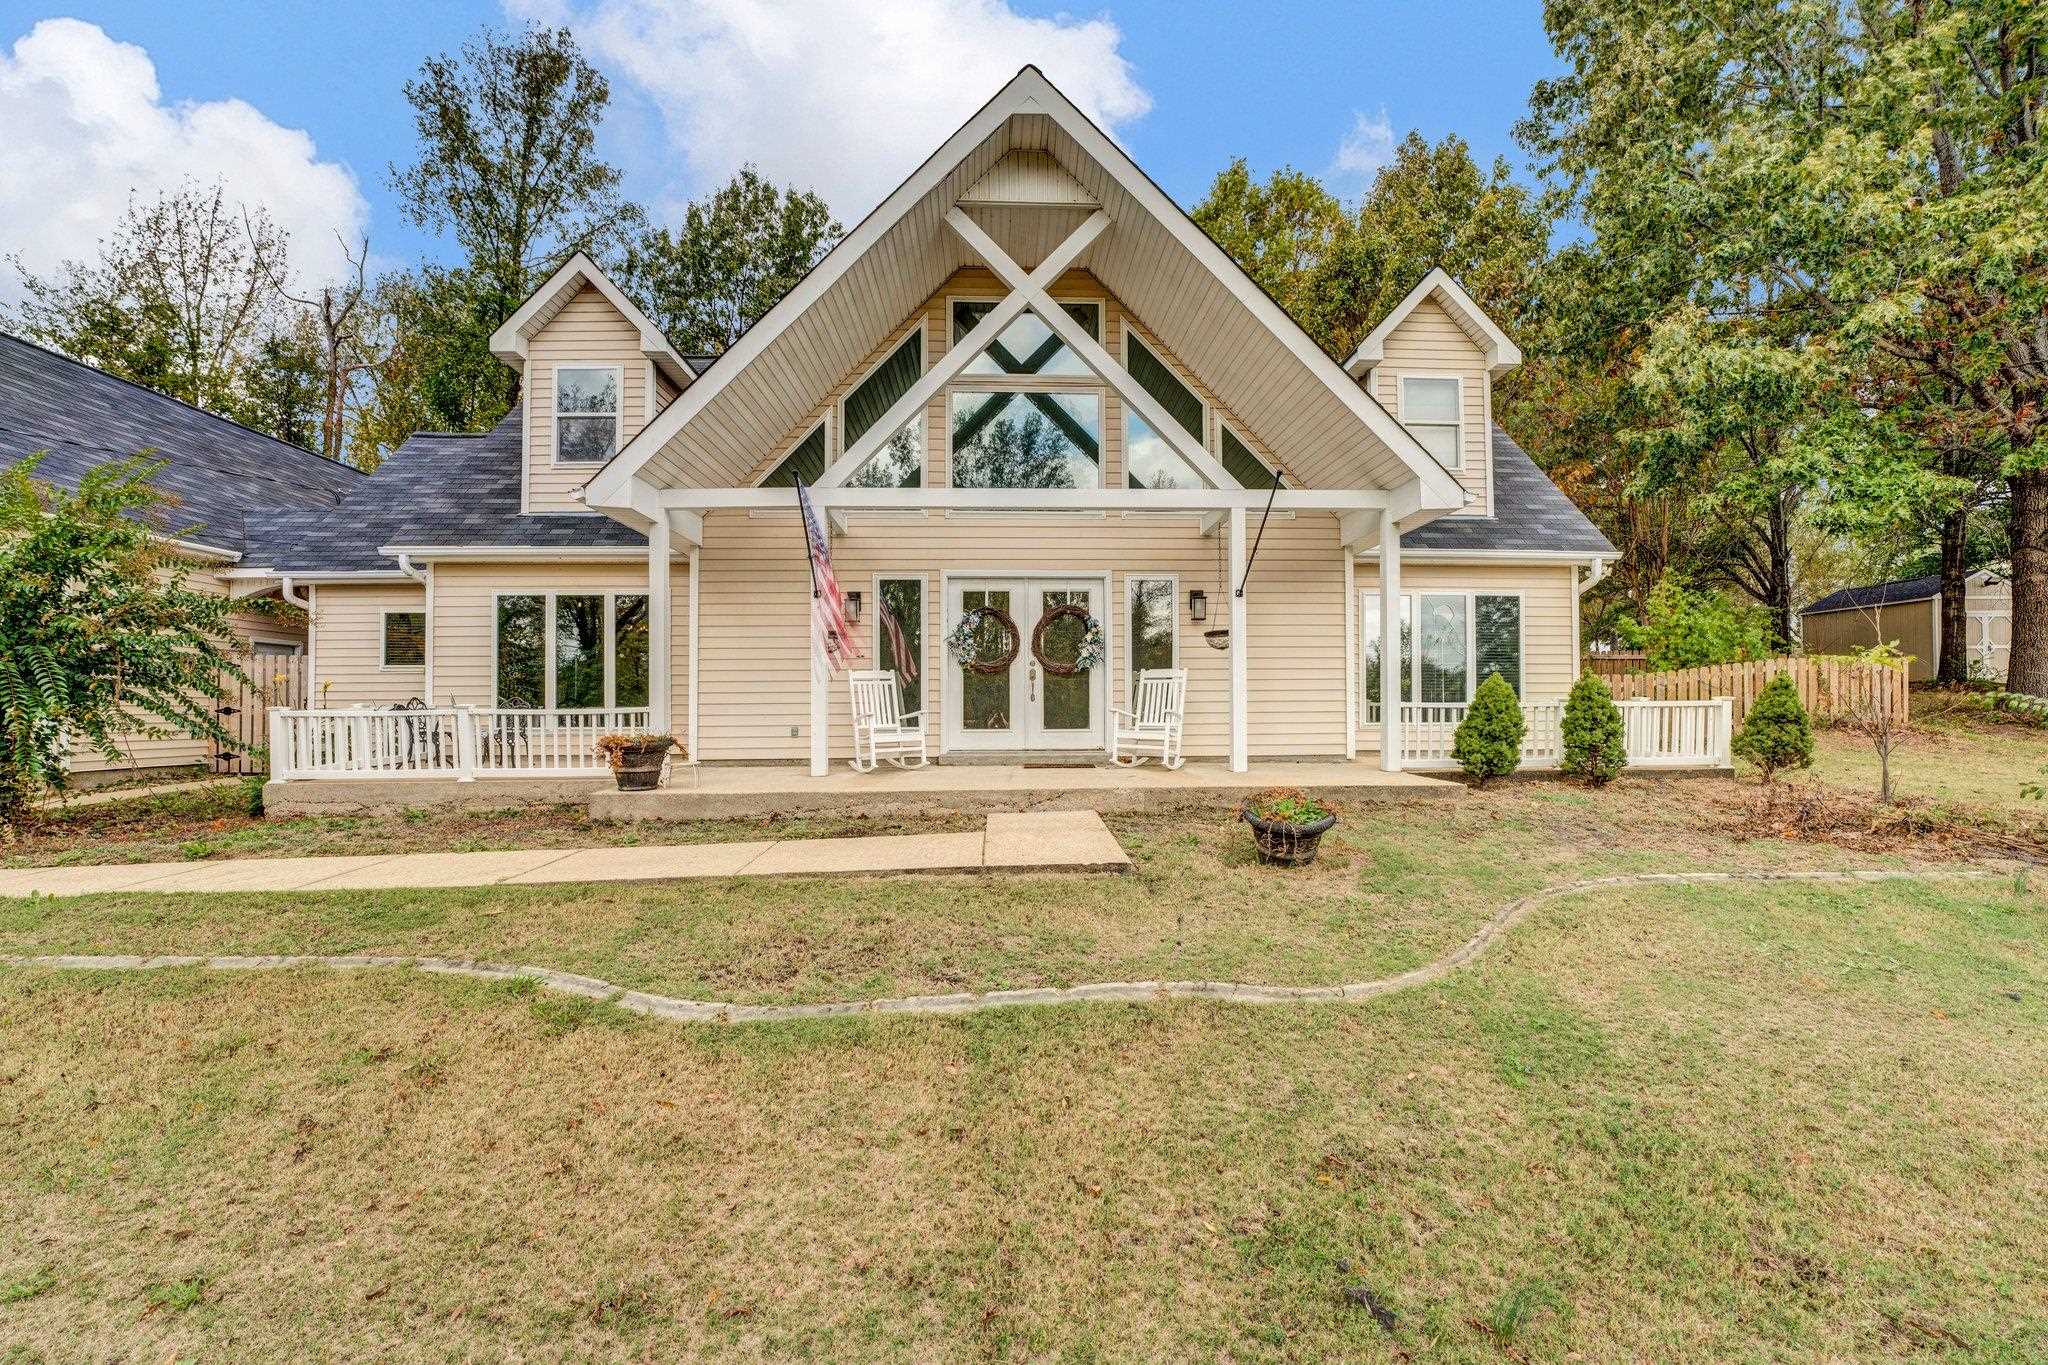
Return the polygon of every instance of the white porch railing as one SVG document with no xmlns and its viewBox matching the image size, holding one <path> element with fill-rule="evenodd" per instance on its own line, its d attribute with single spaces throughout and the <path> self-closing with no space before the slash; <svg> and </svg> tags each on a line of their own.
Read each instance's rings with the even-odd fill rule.
<svg viewBox="0 0 2048 1365">
<path fill-rule="evenodd" d="M 1731 767 L 1732 703 L 1728 697 L 1693 701 L 1633 700 L 1616 703 L 1622 713 L 1627 766 L 1638 768 Z M 1469 704 L 1403 703 L 1403 766 L 1420 769 L 1457 767 L 1452 751 L 1456 731 L 1469 709 Z M 1563 701 L 1526 702 L 1523 707 L 1526 726 L 1521 761 L 1524 767 L 1554 768 L 1561 759 Z M 1377 725 L 1377 705 L 1368 707 L 1368 725 Z"/>
<path fill-rule="evenodd" d="M 398 710 L 274 710 L 270 712 L 271 776 L 281 780 L 333 778 L 448 778 L 465 781 L 477 778 L 594 775 L 608 771 L 608 764 L 595 745 L 605 733 L 647 730 L 652 715 L 647 709 L 557 710 L 451 707 Z"/>
</svg>

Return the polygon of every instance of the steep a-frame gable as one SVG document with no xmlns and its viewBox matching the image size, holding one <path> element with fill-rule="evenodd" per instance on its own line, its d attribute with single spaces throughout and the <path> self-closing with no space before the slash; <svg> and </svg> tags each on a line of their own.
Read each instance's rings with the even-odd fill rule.
<svg viewBox="0 0 2048 1365">
<path fill-rule="evenodd" d="M 735 488 L 791 439 L 825 394 L 858 366 L 892 322 L 909 317 L 957 270 L 994 263 L 990 251 L 1028 272 L 1077 231 L 1091 235 L 1072 264 L 1086 269 L 1142 318 L 1250 429 L 1261 433 L 1311 487 L 1403 490 L 1404 506 L 1424 517 L 1463 503 L 1454 481 L 1123 154 L 1033 68 L 1025 69 L 853 232 L 589 486 L 592 505 L 627 511 L 646 501 L 646 488 Z M 973 202 L 968 193 L 1019 150 L 1032 153 L 1030 181 L 1028 205 Z M 1100 205 L 1049 201 L 1048 186 Z M 1081 192 L 1076 196 L 1048 168 L 1055 165 Z"/>
</svg>

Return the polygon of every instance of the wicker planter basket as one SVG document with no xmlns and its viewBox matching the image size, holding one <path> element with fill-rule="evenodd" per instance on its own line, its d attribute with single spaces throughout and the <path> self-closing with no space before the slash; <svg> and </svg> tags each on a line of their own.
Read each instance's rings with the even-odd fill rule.
<svg viewBox="0 0 2048 1365">
<path fill-rule="evenodd" d="M 677 746 L 670 736 L 606 735 L 599 738 L 598 749 L 605 756 L 613 770 L 618 789 L 624 791 L 647 791 L 658 789 L 668 753 Z"/>
<path fill-rule="evenodd" d="M 1252 828 L 1258 858 L 1262 863 L 1281 866 L 1305 866 L 1315 859 L 1321 838 L 1336 824 L 1337 816 L 1331 815 L 1309 824 L 1295 824 L 1265 819 L 1254 814 L 1248 802 L 1240 808 L 1240 818 Z"/>
</svg>

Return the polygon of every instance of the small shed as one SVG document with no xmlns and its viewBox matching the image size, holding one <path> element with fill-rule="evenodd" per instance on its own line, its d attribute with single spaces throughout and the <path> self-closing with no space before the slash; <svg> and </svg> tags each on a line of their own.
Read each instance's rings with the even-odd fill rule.
<svg viewBox="0 0 2048 1365">
<path fill-rule="evenodd" d="M 1913 657 L 1908 674 L 1913 681 L 1931 681 L 1937 673 L 1941 645 L 1940 576 L 1931 576 L 1842 589 L 1820 599 L 1799 612 L 1802 646 L 1808 654 L 1843 654 L 1888 640 Z M 2011 589 L 2004 573 L 1986 568 L 1968 576 L 1966 594 L 1967 645 L 1972 672 L 2003 681 L 2006 676 L 2011 642 Z"/>
</svg>

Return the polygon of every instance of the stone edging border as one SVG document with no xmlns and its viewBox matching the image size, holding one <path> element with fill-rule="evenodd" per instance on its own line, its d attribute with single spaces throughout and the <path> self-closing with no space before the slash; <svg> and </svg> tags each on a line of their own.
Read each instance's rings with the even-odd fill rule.
<svg viewBox="0 0 2048 1365">
<path fill-rule="evenodd" d="M 407 967 L 424 972 L 490 980 L 532 980 L 551 991 L 610 1003 L 629 1011 L 675 1022 L 721 1024 L 789 1021 L 860 1015 L 955 1015 L 1008 1007 L 1090 1003 L 1145 1003 L 1178 998 L 1206 999 L 1248 1004 L 1327 1003 L 1368 1000 L 1433 982 L 1475 961 L 1539 905 L 1588 891 L 1622 886 L 1789 882 L 1869 883 L 1904 880 L 1991 880 L 2007 874 L 1982 868 L 1958 869 L 1626 874 L 1578 881 L 1536 891 L 1502 907 L 1465 942 L 1434 961 L 1389 978 L 1341 985 L 1292 987 L 1216 981 L 1146 981 L 796 1005 L 749 1005 L 691 1000 L 621 988 L 599 979 L 542 967 L 440 957 L 381 955 L 155 955 L 0 955 L 0 966 L 82 970 L 143 970 L 191 966 L 230 971 L 310 967 L 346 969 Z"/>
</svg>

